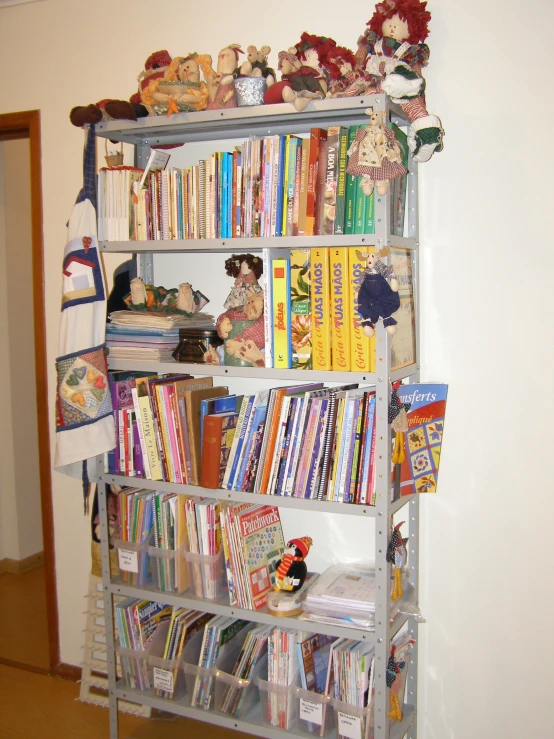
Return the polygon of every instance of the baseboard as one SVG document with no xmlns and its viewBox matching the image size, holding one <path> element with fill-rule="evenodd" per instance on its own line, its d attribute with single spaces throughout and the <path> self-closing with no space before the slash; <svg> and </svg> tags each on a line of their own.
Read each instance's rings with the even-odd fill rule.
<svg viewBox="0 0 554 739">
<path fill-rule="evenodd" d="M 0 574 L 6 573 L 6 572 L 14 574 L 22 574 L 44 565 L 44 552 L 42 551 L 20 560 L 16 560 L 7 558 L 0 560 Z"/>
<path fill-rule="evenodd" d="M 79 682 L 81 678 L 82 671 L 81 667 L 64 663 L 60 663 L 52 672 L 53 676 L 75 682 Z"/>
</svg>

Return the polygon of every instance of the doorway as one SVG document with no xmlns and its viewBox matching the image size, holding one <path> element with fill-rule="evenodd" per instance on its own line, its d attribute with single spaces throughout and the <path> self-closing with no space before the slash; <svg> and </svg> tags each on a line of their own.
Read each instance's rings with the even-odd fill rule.
<svg viewBox="0 0 554 739">
<path fill-rule="evenodd" d="M 0 427 L 0 606 L 0 662 L 44 673 L 53 673 L 59 665 L 58 619 L 54 551 L 49 426 L 44 410 L 48 407 L 44 293 L 40 111 L 28 111 L 0 116 L 0 378 L 4 397 L 3 421 Z"/>
</svg>

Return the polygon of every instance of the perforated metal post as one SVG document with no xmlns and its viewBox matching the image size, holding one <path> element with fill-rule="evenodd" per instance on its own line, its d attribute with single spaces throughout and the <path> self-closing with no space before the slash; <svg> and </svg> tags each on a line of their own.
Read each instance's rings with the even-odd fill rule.
<svg viewBox="0 0 554 739">
<path fill-rule="evenodd" d="M 117 700 L 115 691 L 117 682 L 116 669 L 114 627 L 112 595 L 108 585 L 111 579 L 109 545 L 109 534 L 107 504 L 107 486 L 102 477 L 103 473 L 103 457 L 99 456 L 97 460 L 98 497 L 100 528 L 104 610 L 106 638 L 107 670 L 108 674 L 110 739 L 118 739 L 118 717 Z"/>
</svg>

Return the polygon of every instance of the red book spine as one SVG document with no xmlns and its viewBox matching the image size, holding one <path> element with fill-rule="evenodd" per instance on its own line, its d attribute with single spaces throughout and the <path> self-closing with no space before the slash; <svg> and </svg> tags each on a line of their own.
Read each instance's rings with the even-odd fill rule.
<svg viewBox="0 0 554 739">
<path fill-rule="evenodd" d="M 325 194 L 326 183 L 327 163 L 327 153 L 328 149 L 327 140 L 327 133 L 326 131 L 325 138 L 321 137 L 318 155 L 318 159 L 316 181 L 315 206 L 315 212 L 314 235 L 322 235 L 323 233 Z"/>
<path fill-rule="evenodd" d="M 157 397 L 155 390 L 155 386 L 150 384 L 150 381 L 148 384 L 148 392 L 150 399 L 155 429 L 155 433 L 159 456 L 162 467 L 163 479 L 165 481 L 169 481 L 168 466 L 162 439 L 161 422 L 160 410 L 158 406 Z"/>
<path fill-rule="evenodd" d="M 306 211 L 306 235 L 311 236 L 315 234 L 315 221 L 316 191 L 318 164 L 319 154 L 322 142 L 325 142 L 327 138 L 327 130 L 316 128 L 312 128 L 310 132 L 310 144 L 307 192 Z"/>
</svg>

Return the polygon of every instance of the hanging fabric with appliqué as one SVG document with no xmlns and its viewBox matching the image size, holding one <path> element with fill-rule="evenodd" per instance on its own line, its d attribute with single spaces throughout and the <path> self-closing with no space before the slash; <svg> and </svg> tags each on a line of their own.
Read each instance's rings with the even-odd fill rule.
<svg viewBox="0 0 554 739">
<path fill-rule="evenodd" d="M 96 192 L 95 188 L 96 166 L 94 126 L 90 126 L 84 152 L 84 182 L 68 222 L 68 242 L 65 248 L 62 269 L 62 296 L 58 354 L 57 362 L 56 439 L 55 467 L 58 471 L 83 479 L 84 486 L 95 477 L 95 466 L 86 461 L 115 448 L 115 433 L 105 351 L 106 291 L 98 249 L 96 225 Z"/>
</svg>

